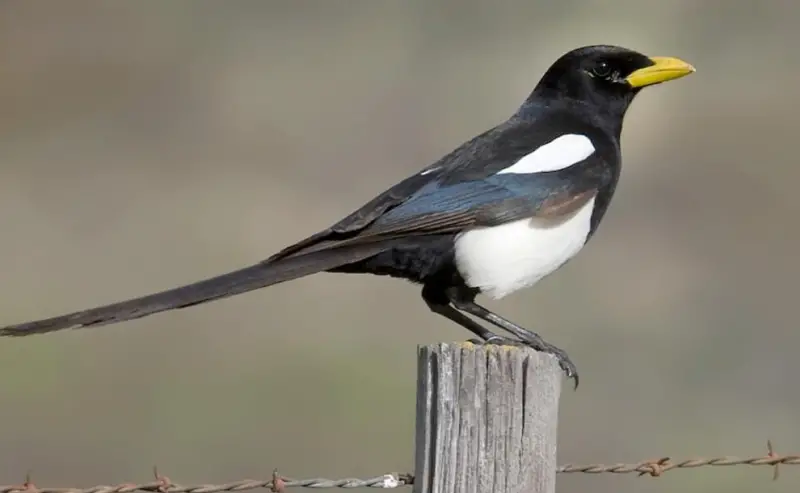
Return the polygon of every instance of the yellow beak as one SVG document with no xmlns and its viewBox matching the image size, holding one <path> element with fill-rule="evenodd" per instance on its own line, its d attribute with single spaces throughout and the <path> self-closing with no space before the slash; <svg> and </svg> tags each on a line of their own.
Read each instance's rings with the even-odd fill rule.
<svg viewBox="0 0 800 493">
<path fill-rule="evenodd" d="M 667 57 L 650 57 L 654 64 L 650 66 L 636 70 L 629 75 L 625 79 L 632 87 L 637 88 L 643 87 L 680 78 L 695 72 L 695 68 L 691 65 L 677 58 Z"/>
</svg>

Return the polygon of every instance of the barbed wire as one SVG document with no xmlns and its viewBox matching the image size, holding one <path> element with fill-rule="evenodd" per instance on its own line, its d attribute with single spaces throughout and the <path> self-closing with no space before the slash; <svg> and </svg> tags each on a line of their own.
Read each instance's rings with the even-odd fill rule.
<svg viewBox="0 0 800 493">
<path fill-rule="evenodd" d="M 99 485 L 85 488 L 63 487 L 36 487 L 29 475 L 23 484 L 0 486 L 0 493 L 130 493 L 140 491 L 156 493 L 211 493 L 236 492 L 257 489 L 265 489 L 275 492 L 281 492 L 288 488 L 296 487 L 317 488 L 395 488 L 413 485 L 414 481 L 413 474 L 390 473 L 366 479 L 352 478 L 332 479 L 322 478 L 296 479 L 284 477 L 274 471 L 270 479 L 254 480 L 248 479 L 221 484 L 206 484 L 184 485 L 172 482 L 168 477 L 162 475 L 154 468 L 155 481 L 140 483 L 122 483 L 114 485 Z M 767 442 L 768 453 L 764 456 L 745 458 L 726 456 L 710 458 L 692 458 L 674 462 L 668 457 L 635 463 L 601 464 L 567 464 L 559 466 L 555 472 L 562 474 L 578 473 L 593 474 L 629 474 L 636 473 L 640 476 L 658 477 L 671 470 L 705 467 L 756 466 L 769 466 L 774 467 L 773 479 L 778 479 L 778 465 L 800 465 L 800 455 L 779 455 L 774 452 L 771 442 Z"/>
</svg>

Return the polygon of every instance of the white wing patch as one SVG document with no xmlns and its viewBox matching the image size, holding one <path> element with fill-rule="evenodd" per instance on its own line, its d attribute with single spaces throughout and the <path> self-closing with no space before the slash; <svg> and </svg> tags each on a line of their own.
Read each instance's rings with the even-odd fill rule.
<svg viewBox="0 0 800 493">
<path fill-rule="evenodd" d="M 418 174 L 422 176 L 423 176 L 435 171 L 439 170 L 441 167 L 442 166 L 438 166 L 424 170 L 423 171 Z"/>
<path fill-rule="evenodd" d="M 593 153 L 595 149 L 590 139 L 584 135 L 576 134 L 565 134 L 538 148 L 515 163 L 511 166 L 500 171 L 496 174 L 512 173 L 517 174 L 529 174 L 564 169 L 585 159 Z"/>
</svg>

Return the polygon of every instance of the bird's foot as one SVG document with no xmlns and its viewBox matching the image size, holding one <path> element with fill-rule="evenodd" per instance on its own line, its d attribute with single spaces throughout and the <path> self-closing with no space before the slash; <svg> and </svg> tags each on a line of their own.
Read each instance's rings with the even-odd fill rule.
<svg viewBox="0 0 800 493">
<path fill-rule="evenodd" d="M 525 341 L 495 335 L 484 341 L 471 340 L 471 342 L 496 345 L 519 346 L 530 347 L 539 352 L 550 354 L 556 357 L 560 367 L 565 373 L 567 377 L 573 379 L 574 383 L 574 387 L 576 390 L 579 382 L 579 376 L 575 365 L 564 350 L 546 342 L 540 338 L 535 340 Z"/>
</svg>

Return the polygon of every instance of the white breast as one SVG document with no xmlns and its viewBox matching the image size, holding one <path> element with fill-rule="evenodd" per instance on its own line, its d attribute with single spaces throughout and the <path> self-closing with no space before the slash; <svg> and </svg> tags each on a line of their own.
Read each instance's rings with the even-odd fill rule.
<svg viewBox="0 0 800 493">
<path fill-rule="evenodd" d="M 582 208 L 556 220 L 535 218 L 519 220 L 502 225 L 468 230 L 458 235 L 455 242 L 455 257 L 457 268 L 468 286 L 478 288 L 486 295 L 498 299 L 519 289 L 530 286 L 559 268 L 576 254 L 585 244 L 590 228 L 590 222 L 595 200 L 591 198 Z"/>
</svg>

